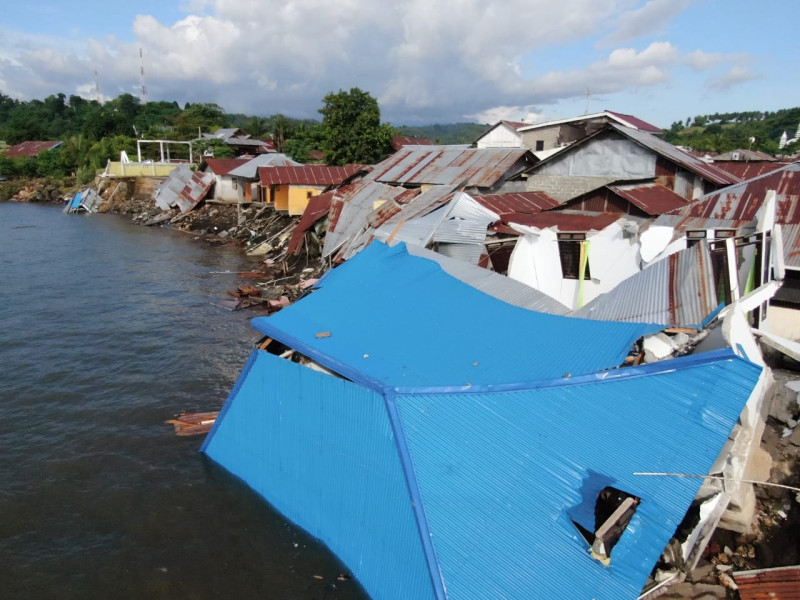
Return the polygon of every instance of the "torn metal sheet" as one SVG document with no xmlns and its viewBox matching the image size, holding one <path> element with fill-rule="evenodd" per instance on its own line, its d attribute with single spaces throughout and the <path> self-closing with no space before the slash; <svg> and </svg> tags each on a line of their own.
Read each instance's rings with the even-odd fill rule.
<svg viewBox="0 0 800 600">
<path fill-rule="evenodd" d="M 787 566 L 774 568 L 734 572 L 733 577 L 738 587 L 739 597 L 743 600 L 800 600 L 800 566 Z"/>
<path fill-rule="evenodd" d="M 68 202 L 63 211 L 68 214 L 72 214 L 81 212 L 92 213 L 96 212 L 99 205 L 103 203 L 104 199 L 92 188 L 87 188 L 86 190 L 76 193 L 72 200 Z"/>
<path fill-rule="evenodd" d="M 168 210 L 177 206 L 181 213 L 187 212 L 196 206 L 207 195 L 214 180 L 214 175 L 210 173 L 205 173 L 198 171 L 192 171 L 186 164 L 182 164 L 171 172 L 167 179 L 159 185 L 154 194 L 154 199 L 157 206 L 163 210 Z"/>
<path fill-rule="evenodd" d="M 599 296 L 572 314 L 579 318 L 657 323 L 667 326 L 676 326 L 700 328 L 702 323 L 721 303 L 717 296 L 712 258 L 707 245 L 703 242 L 683 251 L 675 253 L 626 279 L 613 289 Z"/>
</svg>

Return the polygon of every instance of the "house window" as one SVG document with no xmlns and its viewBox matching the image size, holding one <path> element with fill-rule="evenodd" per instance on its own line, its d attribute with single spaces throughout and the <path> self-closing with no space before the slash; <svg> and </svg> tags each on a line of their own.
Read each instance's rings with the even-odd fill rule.
<svg viewBox="0 0 800 600">
<path fill-rule="evenodd" d="M 307 191 L 306 193 L 306 197 L 308 201 L 312 196 L 313 195 L 311 191 Z"/>
<path fill-rule="evenodd" d="M 558 233 L 558 240 L 559 252 L 563 278 L 568 279 L 580 279 L 581 255 L 581 247 L 586 238 L 584 233 Z M 591 278 L 588 259 L 586 261 L 584 275 L 584 279 Z"/>
<path fill-rule="evenodd" d="M 735 230 L 731 229 L 723 230 L 715 230 L 714 234 L 716 239 L 730 238 L 735 236 Z"/>
<path fill-rule="evenodd" d="M 535 145 L 535 149 L 536 151 L 540 151 L 544 150 L 544 140 L 536 140 Z"/>
<path fill-rule="evenodd" d="M 705 239 L 707 236 L 707 232 L 704 230 L 695 230 L 693 231 L 687 231 L 686 236 L 687 248 L 690 248 L 697 244 L 699 241 Z"/>
</svg>

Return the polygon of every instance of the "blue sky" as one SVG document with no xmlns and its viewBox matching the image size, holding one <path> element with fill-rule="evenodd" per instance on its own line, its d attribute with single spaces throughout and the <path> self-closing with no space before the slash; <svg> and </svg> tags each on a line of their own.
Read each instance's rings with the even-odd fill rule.
<svg viewBox="0 0 800 600">
<path fill-rule="evenodd" d="M 322 97 L 329 91 L 359 86 L 379 99 L 384 119 L 396 124 L 472 121 L 491 122 L 503 118 L 533 122 L 582 114 L 588 102 L 590 113 L 604 109 L 633 114 L 662 127 L 698 114 L 743 110 L 773 110 L 800 105 L 795 28 L 800 16 L 800 4 L 791 0 L 763 0 L 758 4 L 736 0 L 339 0 L 143 0 L 128 4 L 88 1 L 29 0 L 5 5 L 0 23 L 0 91 L 18 99 L 43 98 L 56 92 L 94 97 L 94 70 L 104 98 L 126 93 L 139 94 L 139 48 L 143 53 L 149 99 L 185 102 L 216 102 L 230 112 L 317 118 Z"/>
</svg>

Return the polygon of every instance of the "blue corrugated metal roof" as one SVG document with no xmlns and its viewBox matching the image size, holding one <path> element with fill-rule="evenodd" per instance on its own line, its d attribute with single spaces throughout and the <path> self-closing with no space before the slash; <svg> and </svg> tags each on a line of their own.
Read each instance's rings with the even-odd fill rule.
<svg viewBox="0 0 800 600">
<path fill-rule="evenodd" d="M 430 542 L 431 573 L 442 576 L 437 585 L 450 598 L 543 598 L 615 600 L 636 598 L 664 548 L 678 526 L 703 481 L 699 479 L 633 476 L 634 472 L 707 473 L 735 423 L 760 374 L 761 368 L 726 350 L 611 372 L 606 378 L 594 375 L 526 389 L 458 393 L 409 391 L 394 397 L 402 447 L 416 492 L 417 515 Z M 572 520 L 594 532 L 593 499 L 606 484 L 641 498 L 640 505 L 611 554 L 610 567 L 592 559 Z"/>
<path fill-rule="evenodd" d="M 342 375 L 378 390 L 390 386 L 429 386 L 444 385 L 464 387 L 560 378 L 569 371 L 572 376 L 619 366 L 638 338 L 661 328 L 653 325 L 582 320 L 538 313 L 506 304 L 479 291 L 450 276 L 434 261 L 409 255 L 403 243 L 391 248 L 375 241 L 368 248 L 329 273 L 316 285 L 315 292 L 272 316 L 253 319 L 253 325 L 262 332 L 307 355 Z M 316 337 L 325 331 L 330 336 Z"/>
</svg>

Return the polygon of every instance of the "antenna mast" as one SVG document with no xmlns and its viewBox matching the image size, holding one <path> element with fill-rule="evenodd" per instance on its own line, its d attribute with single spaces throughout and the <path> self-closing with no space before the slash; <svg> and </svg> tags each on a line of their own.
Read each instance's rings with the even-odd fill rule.
<svg viewBox="0 0 800 600">
<path fill-rule="evenodd" d="M 140 59 L 140 75 L 139 79 L 140 87 L 140 99 L 142 104 L 146 104 L 148 100 L 147 95 L 147 91 L 145 81 L 145 75 L 143 59 L 143 53 L 141 48 L 139 49 Z"/>
<path fill-rule="evenodd" d="M 95 90 L 96 100 L 98 103 L 102 103 L 101 100 L 100 88 L 99 83 L 98 73 L 96 69 L 94 71 L 94 76 Z"/>
<path fill-rule="evenodd" d="M 585 95 L 586 100 L 585 101 L 585 110 L 584 114 L 587 115 L 589 112 L 590 93 L 590 89 L 587 85 Z"/>
</svg>

